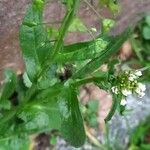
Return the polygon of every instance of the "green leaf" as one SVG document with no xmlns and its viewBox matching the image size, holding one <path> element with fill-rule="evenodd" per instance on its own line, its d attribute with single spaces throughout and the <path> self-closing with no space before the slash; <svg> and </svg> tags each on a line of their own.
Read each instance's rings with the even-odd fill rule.
<svg viewBox="0 0 150 150">
<path fill-rule="evenodd" d="M 56 145 L 57 143 L 57 137 L 56 136 L 52 136 L 50 139 L 50 144 L 52 145 Z"/>
<path fill-rule="evenodd" d="M 114 76 L 115 72 L 115 65 L 119 64 L 119 60 L 117 59 L 113 59 L 109 61 L 111 62 L 108 63 L 108 68 L 109 72 L 108 70 L 108 76 Z"/>
<path fill-rule="evenodd" d="M 73 5 L 75 0 L 62 0 L 62 1 L 67 7 L 69 11 L 72 7 L 72 5 Z"/>
<path fill-rule="evenodd" d="M 50 87 L 54 85 L 59 81 L 56 75 L 57 66 L 55 65 L 51 65 L 47 71 L 45 71 L 43 75 L 42 74 L 41 78 L 38 79 L 38 89 L 48 89 L 46 88 Z"/>
<path fill-rule="evenodd" d="M 56 84 L 53 86 L 49 88 L 39 91 L 36 97 L 36 99 L 41 101 L 42 98 L 43 102 L 46 98 L 46 101 L 48 97 L 51 96 L 51 98 L 54 97 L 58 96 L 61 92 L 61 91 L 64 87 L 63 84 L 59 83 L 57 84 Z"/>
<path fill-rule="evenodd" d="M 99 56 L 93 59 L 88 63 L 81 69 L 74 74 L 73 77 L 74 78 L 81 78 L 85 76 L 86 75 L 91 73 L 97 69 L 106 61 L 114 54 L 117 52 L 122 45 L 127 39 L 129 35 L 129 32 L 126 32 L 116 37 L 112 37 L 108 36 L 109 43 L 105 49 L 105 50 L 102 51 L 99 55 Z"/>
<path fill-rule="evenodd" d="M 72 145 L 76 147 L 79 147 L 83 145 L 85 141 L 85 133 L 83 124 L 83 120 L 80 111 L 77 96 L 75 91 L 76 90 L 71 87 L 68 87 L 62 91 L 61 96 L 59 98 L 59 105 L 62 121 L 61 128 L 62 136 Z"/>
<path fill-rule="evenodd" d="M 114 115 L 119 103 L 117 95 L 113 95 L 113 100 L 112 98 L 113 101 L 111 109 L 109 113 L 105 119 L 105 123 L 106 122 L 110 121 L 113 116 Z"/>
<path fill-rule="evenodd" d="M 91 100 L 90 102 L 89 100 L 87 107 L 88 105 L 87 109 L 87 113 L 85 117 L 86 117 L 87 123 L 88 123 L 90 127 L 97 127 L 98 123 L 97 117 L 98 109 L 99 104 L 97 100 Z"/>
<path fill-rule="evenodd" d="M 97 115 L 92 113 L 93 114 L 89 114 L 88 119 L 88 123 L 90 127 L 97 127 L 98 124 Z"/>
<path fill-rule="evenodd" d="M 133 145 L 136 145 L 141 142 L 146 135 L 150 129 L 150 125 L 149 120 L 150 122 L 150 116 L 148 116 L 144 121 L 140 122 L 138 126 L 135 128 L 134 129 L 132 133 L 131 132 L 130 141 Z"/>
<path fill-rule="evenodd" d="M 59 111 L 57 103 L 57 101 L 55 98 L 51 98 L 51 96 L 50 96 L 46 99 L 48 100 L 38 101 L 34 100 L 32 103 L 28 103 L 22 110 L 18 115 L 18 117 L 22 119 L 24 122 L 18 128 L 18 132 L 23 132 L 32 133 L 45 131 L 49 131 L 53 129 L 60 129 L 61 120 Z"/>
<path fill-rule="evenodd" d="M 71 32 L 87 32 L 87 28 L 86 27 L 83 23 L 78 17 L 74 17 L 72 22 L 70 26 L 69 27 L 68 31 Z"/>
<path fill-rule="evenodd" d="M 21 76 L 23 75 L 19 75 L 18 78 L 16 86 L 16 93 L 18 94 L 17 97 L 19 101 L 23 100 L 25 96 L 27 90 L 27 86 L 25 86 L 25 82 L 26 82 L 28 81 L 24 81 L 23 77 Z"/>
<path fill-rule="evenodd" d="M 8 100 L 13 93 L 15 91 L 17 78 L 15 73 L 14 71 L 10 69 L 6 69 L 4 73 L 5 77 L 4 84 L 1 90 L 0 101 L 0 108 L 9 109 L 11 105 L 10 101 Z"/>
<path fill-rule="evenodd" d="M 113 26 L 115 23 L 115 21 L 111 19 L 106 19 L 108 18 L 104 19 L 102 22 L 103 26 L 103 32 L 108 32 L 109 31 L 112 26 L 113 28 Z"/>
<path fill-rule="evenodd" d="M 132 47 L 135 52 L 135 53 L 141 62 L 143 61 L 142 53 L 141 53 L 143 50 L 143 45 L 140 40 L 133 38 L 131 40 Z"/>
<path fill-rule="evenodd" d="M 3 100 L 1 100 L 0 104 L 0 108 L 7 109 L 8 111 L 11 107 L 11 102 L 7 99 Z"/>
<path fill-rule="evenodd" d="M 70 62 L 76 61 L 80 61 L 90 59 L 97 57 L 100 53 L 101 52 L 106 49 L 106 48 L 108 44 L 108 43 L 105 39 L 105 37 L 101 37 L 94 40 L 87 42 L 78 43 L 70 45 L 64 47 L 63 51 L 57 55 L 56 61 L 59 62 L 65 62 L 72 61 Z"/>
<path fill-rule="evenodd" d="M 35 9 L 34 4 L 31 6 L 29 6 L 20 29 L 20 45 L 22 49 L 22 52 L 25 63 L 27 74 L 28 75 L 30 80 L 33 81 L 37 78 L 37 76 L 41 69 L 42 65 L 44 62 L 47 56 L 47 52 L 48 54 L 51 49 L 51 46 L 49 42 L 48 41 L 48 36 L 45 28 L 43 25 L 43 19 L 42 12 L 43 14 L 43 9 Z"/>
<path fill-rule="evenodd" d="M 53 52 L 49 54 L 48 55 L 46 61 L 44 63 L 44 67 L 42 69 L 42 71 L 41 71 L 39 76 L 43 75 L 43 74 L 47 69 L 52 62 L 54 59 L 55 61 L 55 59 L 57 55 L 60 51 L 62 48 L 64 41 L 64 37 L 66 34 L 68 30 L 70 24 L 72 20 L 76 13 L 77 5 L 79 2 L 79 0 L 72 0 L 73 4 L 72 2 L 71 8 L 67 11 L 63 20 L 60 28 L 59 29 L 59 35 L 56 42 L 54 43 Z"/>
<path fill-rule="evenodd" d="M 150 26 L 144 26 L 143 29 L 143 35 L 144 39 L 149 40 L 150 40 Z"/>
<path fill-rule="evenodd" d="M 53 40 L 54 38 L 54 40 L 57 39 L 57 38 L 59 35 L 58 29 L 54 27 L 50 26 L 49 26 L 47 30 L 49 39 Z"/>
<path fill-rule="evenodd" d="M 14 71 L 10 69 L 6 69 L 4 72 L 5 78 L 4 83 L 1 94 L 1 100 L 6 99 L 8 99 L 13 93 L 15 89 L 16 81 L 17 80 L 16 75 Z"/>
<path fill-rule="evenodd" d="M 29 78 L 26 72 L 23 74 L 23 81 L 26 87 L 30 88 L 32 85 L 32 83 Z"/>
<path fill-rule="evenodd" d="M 113 13 L 117 13 L 119 11 L 119 7 L 117 3 L 118 3 L 118 0 L 99 0 L 100 4 L 101 4 L 109 8 Z"/>
<path fill-rule="evenodd" d="M 42 10 L 43 9 L 45 0 L 32 0 L 33 4 L 33 7 L 38 10 Z"/>
<path fill-rule="evenodd" d="M 145 20 L 148 25 L 150 26 L 150 15 L 146 16 Z"/>
<path fill-rule="evenodd" d="M 24 135 L 25 136 L 19 136 L 15 135 L 17 136 L 13 136 L 2 138 L 0 138 L 0 150 L 29 150 L 29 148 L 30 142 L 29 137 Z"/>
<path fill-rule="evenodd" d="M 92 100 L 88 102 L 88 108 L 91 112 L 96 113 L 97 113 L 98 109 L 98 101 L 96 100 Z"/>
<path fill-rule="evenodd" d="M 143 144 L 140 146 L 141 150 L 150 150 L 150 144 Z"/>
</svg>

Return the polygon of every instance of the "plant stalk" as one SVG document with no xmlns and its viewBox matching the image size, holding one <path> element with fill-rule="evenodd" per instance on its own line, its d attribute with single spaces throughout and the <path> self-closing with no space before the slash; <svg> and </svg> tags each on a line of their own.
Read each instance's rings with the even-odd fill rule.
<svg viewBox="0 0 150 150">
<path fill-rule="evenodd" d="M 65 36 L 72 21 L 76 13 L 77 6 L 79 2 L 79 0 L 74 0 L 73 5 L 72 3 L 72 8 L 67 10 L 66 14 L 62 22 L 62 24 L 59 30 L 59 35 L 57 40 L 54 45 L 53 52 L 48 55 L 46 60 L 43 66 L 43 68 L 40 73 L 39 72 L 38 78 L 42 78 L 41 77 L 47 70 L 47 69 L 51 64 L 55 58 L 57 54 L 58 54 L 62 47 L 64 42 L 63 41 Z"/>
</svg>

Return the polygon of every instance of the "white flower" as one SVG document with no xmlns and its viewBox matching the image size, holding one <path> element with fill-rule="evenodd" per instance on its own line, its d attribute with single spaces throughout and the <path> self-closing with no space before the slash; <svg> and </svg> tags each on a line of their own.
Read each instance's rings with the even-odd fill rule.
<svg viewBox="0 0 150 150">
<path fill-rule="evenodd" d="M 113 93 L 118 94 L 118 88 L 115 86 L 114 85 L 111 89 Z"/>
<path fill-rule="evenodd" d="M 138 70 L 136 70 L 135 73 L 130 73 L 129 76 L 129 80 L 132 81 L 133 81 L 141 76 L 142 76 L 142 72 Z"/>
<path fill-rule="evenodd" d="M 135 92 L 138 94 L 142 93 L 141 92 L 140 88 L 136 88 Z"/>
<path fill-rule="evenodd" d="M 138 83 L 138 85 L 135 91 L 141 99 L 145 94 L 144 91 L 145 93 L 146 87 L 144 84 L 140 83 Z"/>
<path fill-rule="evenodd" d="M 146 86 L 144 84 L 140 83 L 138 83 L 138 87 L 141 91 L 145 91 L 146 90 Z"/>
<path fill-rule="evenodd" d="M 132 91 L 125 89 L 124 90 L 123 88 L 122 93 L 124 96 L 128 96 L 132 94 Z"/>
<path fill-rule="evenodd" d="M 139 97 L 140 98 L 141 98 L 145 96 L 145 94 L 146 93 L 142 92 L 138 95 Z"/>
<path fill-rule="evenodd" d="M 142 72 L 138 70 L 136 70 L 134 74 L 139 77 L 142 76 Z"/>
<path fill-rule="evenodd" d="M 128 102 L 124 99 L 122 99 L 120 104 L 123 106 L 125 106 L 127 103 Z"/>
<path fill-rule="evenodd" d="M 131 81 L 135 81 L 133 80 L 137 79 L 137 76 L 133 74 L 130 74 L 129 76 L 129 80 Z"/>
</svg>

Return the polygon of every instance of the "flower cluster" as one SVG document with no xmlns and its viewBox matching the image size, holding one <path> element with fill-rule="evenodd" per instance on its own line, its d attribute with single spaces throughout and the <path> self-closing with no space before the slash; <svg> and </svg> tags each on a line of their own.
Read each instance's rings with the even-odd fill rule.
<svg viewBox="0 0 150 150">
<path fill-rule="evenodd" d="M 113 82 L 113 86 L 114 85 L 111 89 L 114 94 L 122 94 L 125 98 L 130 95 L 133 94 L 139 95 L 137 96 L 141 98 L 145 95 L 146 86 L 140 82 L 138 82 L 138 78 L 139 79 L 141 75 L 142 77 L 142 72 L 138 70 L 134 71 L 129 70 L 127 71 L 128 70 L 124 71 L 118 75 L 117 76 Z M 124 98 L 121 102 L 121 105 L 126 105 L 126 101 Z"/>
</svg>

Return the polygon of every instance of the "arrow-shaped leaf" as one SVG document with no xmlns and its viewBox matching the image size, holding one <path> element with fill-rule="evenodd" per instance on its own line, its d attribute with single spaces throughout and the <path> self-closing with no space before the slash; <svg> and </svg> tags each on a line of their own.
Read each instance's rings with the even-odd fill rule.
<svg viewBox="0 0 150 150">
<path fill-rule="evenodd" d="M 69 61 L 73 62 L 74 61 L 78 61 L 90 59 L 97 57 L 102 51 L 106 49 L 107 45 L 109 44 L 105 38 L 106 37 L 100 37 L 96 39 L 91 41 L 85 42 L 77 43 L 70 45 L 64 47 L 63 51 L 62 51 L 57 55 L 56 60 L 58 62 L 65 62 Z"/>
</svg>

